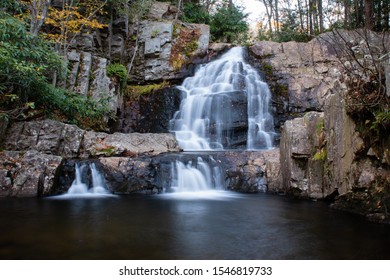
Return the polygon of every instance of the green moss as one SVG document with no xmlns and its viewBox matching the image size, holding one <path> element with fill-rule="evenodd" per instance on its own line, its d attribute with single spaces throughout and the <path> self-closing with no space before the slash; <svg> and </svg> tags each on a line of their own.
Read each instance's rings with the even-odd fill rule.
<svg viewBox="0 0 390 280">
<path fill-rule="evenodd" d="M 324 129 L 324 119 L 320 119 L 316 126 L 316 129 L 317 133 L 321 133 Z"/>
<path fill-rule="evenodd" d="M 99 156 L 103 155 L 104 156 L 109 157 L 115 154 L 115 147 L 113 146 L 109 146 L 105 145 L 102 147 L 98 147 L 92 150 L 91 153 L 92 156 Z"/>
<path fill-rule="evenodd" d="M 184 54 L 188 57 L 192 56 L 194 52 L 198 49 L 199 45 L 198 41 L 197 40 L 193 40 L 195 41 L 192 41 L 186 44 L 183 48 Z"/>
<path fill-rule="evenodd" d="M 137 100 L 143 95 L 162 89 L 169 86 L 169 84 L 166 80 L 161 83 L 156 84 L 140 85 L 132 85 L 127 87 L 125 93 L 130 99 Z"/>
<path fill-rule="evenodd" d="M 153 38 L 157 37 L 160 32 L 159 30 L 153 30 L 151 33 L 151 38 Z"/>
<path fill-rule="evenodd" d="M 264 71 L 265 75 L 270 76 L 274 75 L 273 74 L 273 69 L 272 65 L 269 64 L 265 62 L 262 62 L 262 70 Z"/>
<path fill-rule="evenodd" d="M 325 161 L 327 156 L 327 153 L 325 147 L 315 153 L 313 157 L 313 160 L 316 161 Z"/>
<path fill-rule="evenodd" d="M 170 62 L 171 65 L 175 71 L 179 70 L 182 66 L 189 62 L 195 51 L 198 49 L 199 45 L 198 41 L 201 35 L 200 29 L 191 29 L 178 26 L 174 25 L 174 37 L 177 33 L 177 37 L 175 38 L 171 53 Z"/>
<path fill-rule="evenodd" d="M 120 81 L 124 81 L 127 80 L 128 74 L 127 75 L 127 70 L 125 66 L 119 63 L 113 63 L 107 66 L 107 76 L 110 77 L 114 76 L 118 77 Z"/>
</svg>

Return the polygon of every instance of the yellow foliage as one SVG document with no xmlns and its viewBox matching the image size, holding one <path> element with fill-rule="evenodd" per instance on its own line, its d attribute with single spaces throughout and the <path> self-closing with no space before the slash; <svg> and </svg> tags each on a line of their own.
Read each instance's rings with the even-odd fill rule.
<svg viewBox="0 0 390 280">
<path fill-rule="evenodd" d="M 61 44 L 65 44 L 68 40 L 70 35 L 78 34 L 85 28 L 95 29 L 99 29 L 103 28 L 108 25 L 100 23 L 97 19 L 92 18 L 97 10 L 93 10 L 94 6 L 88 6 L 84 15 L 79 12 L 80 8 L 81 7 L 65 5 L 63 9 L 56 9 L 51 7 L 45 20 L 45 24 L 53 28 L 49 34 L 44 34 L 47 38 L 53 41 Z M 87 0 L 87 5 L 89 2 Z"/>
</svg>

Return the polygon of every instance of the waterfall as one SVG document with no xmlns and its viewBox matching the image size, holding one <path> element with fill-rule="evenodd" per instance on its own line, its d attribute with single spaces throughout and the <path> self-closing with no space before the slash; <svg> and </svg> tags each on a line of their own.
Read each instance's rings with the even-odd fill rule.
<svg viewBox="0 0 390 280">
<path fill-rule="evenodd" d="M 75 178 L 72 184 L 67 193 L 68 194 L 79 194 L 88 193 L 88 186 L 84 183 L 82 181 L 82 174 L 85 167 L 86 166 L 82 166 L 80 167 L 76 162 L 75 169 Z"/>
<path fill-rule="evenodd" d="M 221 172 L 220 167 L 216 166 L 211 167 L 210 164 L 203 160 L 202 157 L 198 157 L 195 161 L 190 160 L 186 163 L 178 159 L 177 159 L 175 163 L 171 163 L 171 175 L 172 179 L 171 186 L 176 192 L 194 192 L 214 190 L 222 188 L 222 183 Z M 210 155 L 210 160 L 214 160 L 213 159 Z"/>
<path fill-rule="evenodd" d="M 80 165 L 76 162 L 75 169 L 75 178 L 71 186 L 68 191 L 64 196 L 69 196 L 73 197 L 78 196 L 84 197 L 85 196 L 101 196 L 110 195 L 108 190 L 103 176 L 96 167 L 95 162 L 88 165 Z M 83 182 L 83 176 L 86 172 L 84 168 L 89 167 L 91 178 L 91 186 Z"/>
<path fill-rule="evenodd" d="M 246 148 L 251 150 L 260 149 L 266 149 L 272 147 L 273 125 L 273 119 L 268 110 L 271 97 L 267 84 L 262 81 L 256 70 L 244 61 L 243 48 L 234 47 L 219 59 L 202 66 L 196 71 L 195 75 L 184 80 L 183 84 L 178 87 L 182 93 L 182 99 L 179 111 L 175 113 L 173 118 L 170 122 L 170 128 L 175 134 L 180 146 L 185 150 L 221 150 L 234 147 L 234 146 L 246 141 Z M 243 129 L 247 129 L 244 141 L 240 139 L 239 135 Z"/>
</svg>

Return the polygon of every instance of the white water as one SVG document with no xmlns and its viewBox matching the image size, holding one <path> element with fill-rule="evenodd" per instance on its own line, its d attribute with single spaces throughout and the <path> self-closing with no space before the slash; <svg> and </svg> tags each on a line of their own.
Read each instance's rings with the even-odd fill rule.
<svg viewBox="0 0 390 280">
<path fill-rule="evenodd" d="M 76 162 L 75 169 L 75 178 L 71 186 L 66 194 L 55 197 L 57 198 L 61 197 L 62 198 L 88 197 L 98 197 L 113 196 L 108 190 L 103 176 L 97 169 L 95 163 L 92 163 L 88 165 L 83 165 L 79 166 Z M 83 176 L 86 167 L 90 167 L 92 183 L 90 187 L 82 181 Z"/>
<path fill-rule="evenodd" d="M 209 164 L 200 157 L 198 157 L 195 162 L 191 161 L 184 163 L 178 159 L 176 162 L 171 164 L 171 187 L 174 193 L 167 194 L 164 196 L 170 197 L 174 196 L 181 199 L 219 199 L 227 196 L 226 192 L 222 192 L 223 186 L 222 173 L 219 166 L 213 166 L 213 164 Z M 209 158 L 210 162 L 215 161 L 210 155 Z"/>
<path fill-rule="evenodd" d="M 183 95 L 180 110 L 176 112 L 170 123 L 171 131 L 174 132 L 181 148 L 187 151 L 192 150 L 223 150 L 234 132 L 232 125 L 234 121 L 231 113 L 232 101 L 236 95 L 244 94 L 247 99 L 248 126 L 247 137 L 247 149 L 251 150 L 272 148 L 273 133 L 273 119 L 268 110 L 271 97 L 267 84 L 263 82 L 254 68 L 244 62 L 242 47 L 234 47 L 219 59 L 205 65 L 198 69 L 193 77 L 187 78 L 179 88 Z"/>
<path fill-rule="evenodd" d="M 242 122 L 242 117 L 240 120 L 232 119 L 240 115 L 237 110 L 246 111 L 247 115 L 247 133 L 246 146 L 247 150 L 266 149 L 272 148 L 273 142 L 274 126 L 272 117 L 268 110 L 271 97 L 269 89 L 266 83 L 262 81 L 256 70 L 244 61 L 243 48 L 237 47 L 229 51 L 219 59 L 203 66 L 196 71 L 195 75 L 186 79 L 179 88 L 183 94 L 180 110 L 176 112 L 170 123 L 171 131 L 175 133 L 179 146 L 186 151 L 201 150 L 224 150 L 228 144 L 234 142 L 232 138 L 235 132 L 235 123 Z M 221 169 L 211 156 L 208 163 L 198 157 L 196 162 L 191 162 L 184 163 L 179 160 L 171 165 L 171 175 L 172 179 L 171 186 L 181 198 L 218 198 L 226 196 L 226 192 L 219 191 L 224 188 L 224 179 Z M 246 107 L 235 109 L 234 102 L 246 99 Z"/>
</svg>

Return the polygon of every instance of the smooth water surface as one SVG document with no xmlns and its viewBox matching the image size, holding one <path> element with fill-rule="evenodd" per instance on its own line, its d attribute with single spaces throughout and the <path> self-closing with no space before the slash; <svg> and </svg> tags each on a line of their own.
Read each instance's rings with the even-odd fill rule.
<svg viewBox="0 0 390 280">
<path fill-rule="evenodd" d="M 241 194 L 222 192 L 211 195 L 193 197 L 182 194 L 167 194 L 148 196 L 123 196 L 94 199 L 4 199 L 0 200 L 0 259 L 6 259 L 390 259 L 390 226 L 366 222 L 356 216 L 330 209 L 327 205 L 317 202 L 291 200 L 286 198 L 262 194 Z"/>
</svg>

